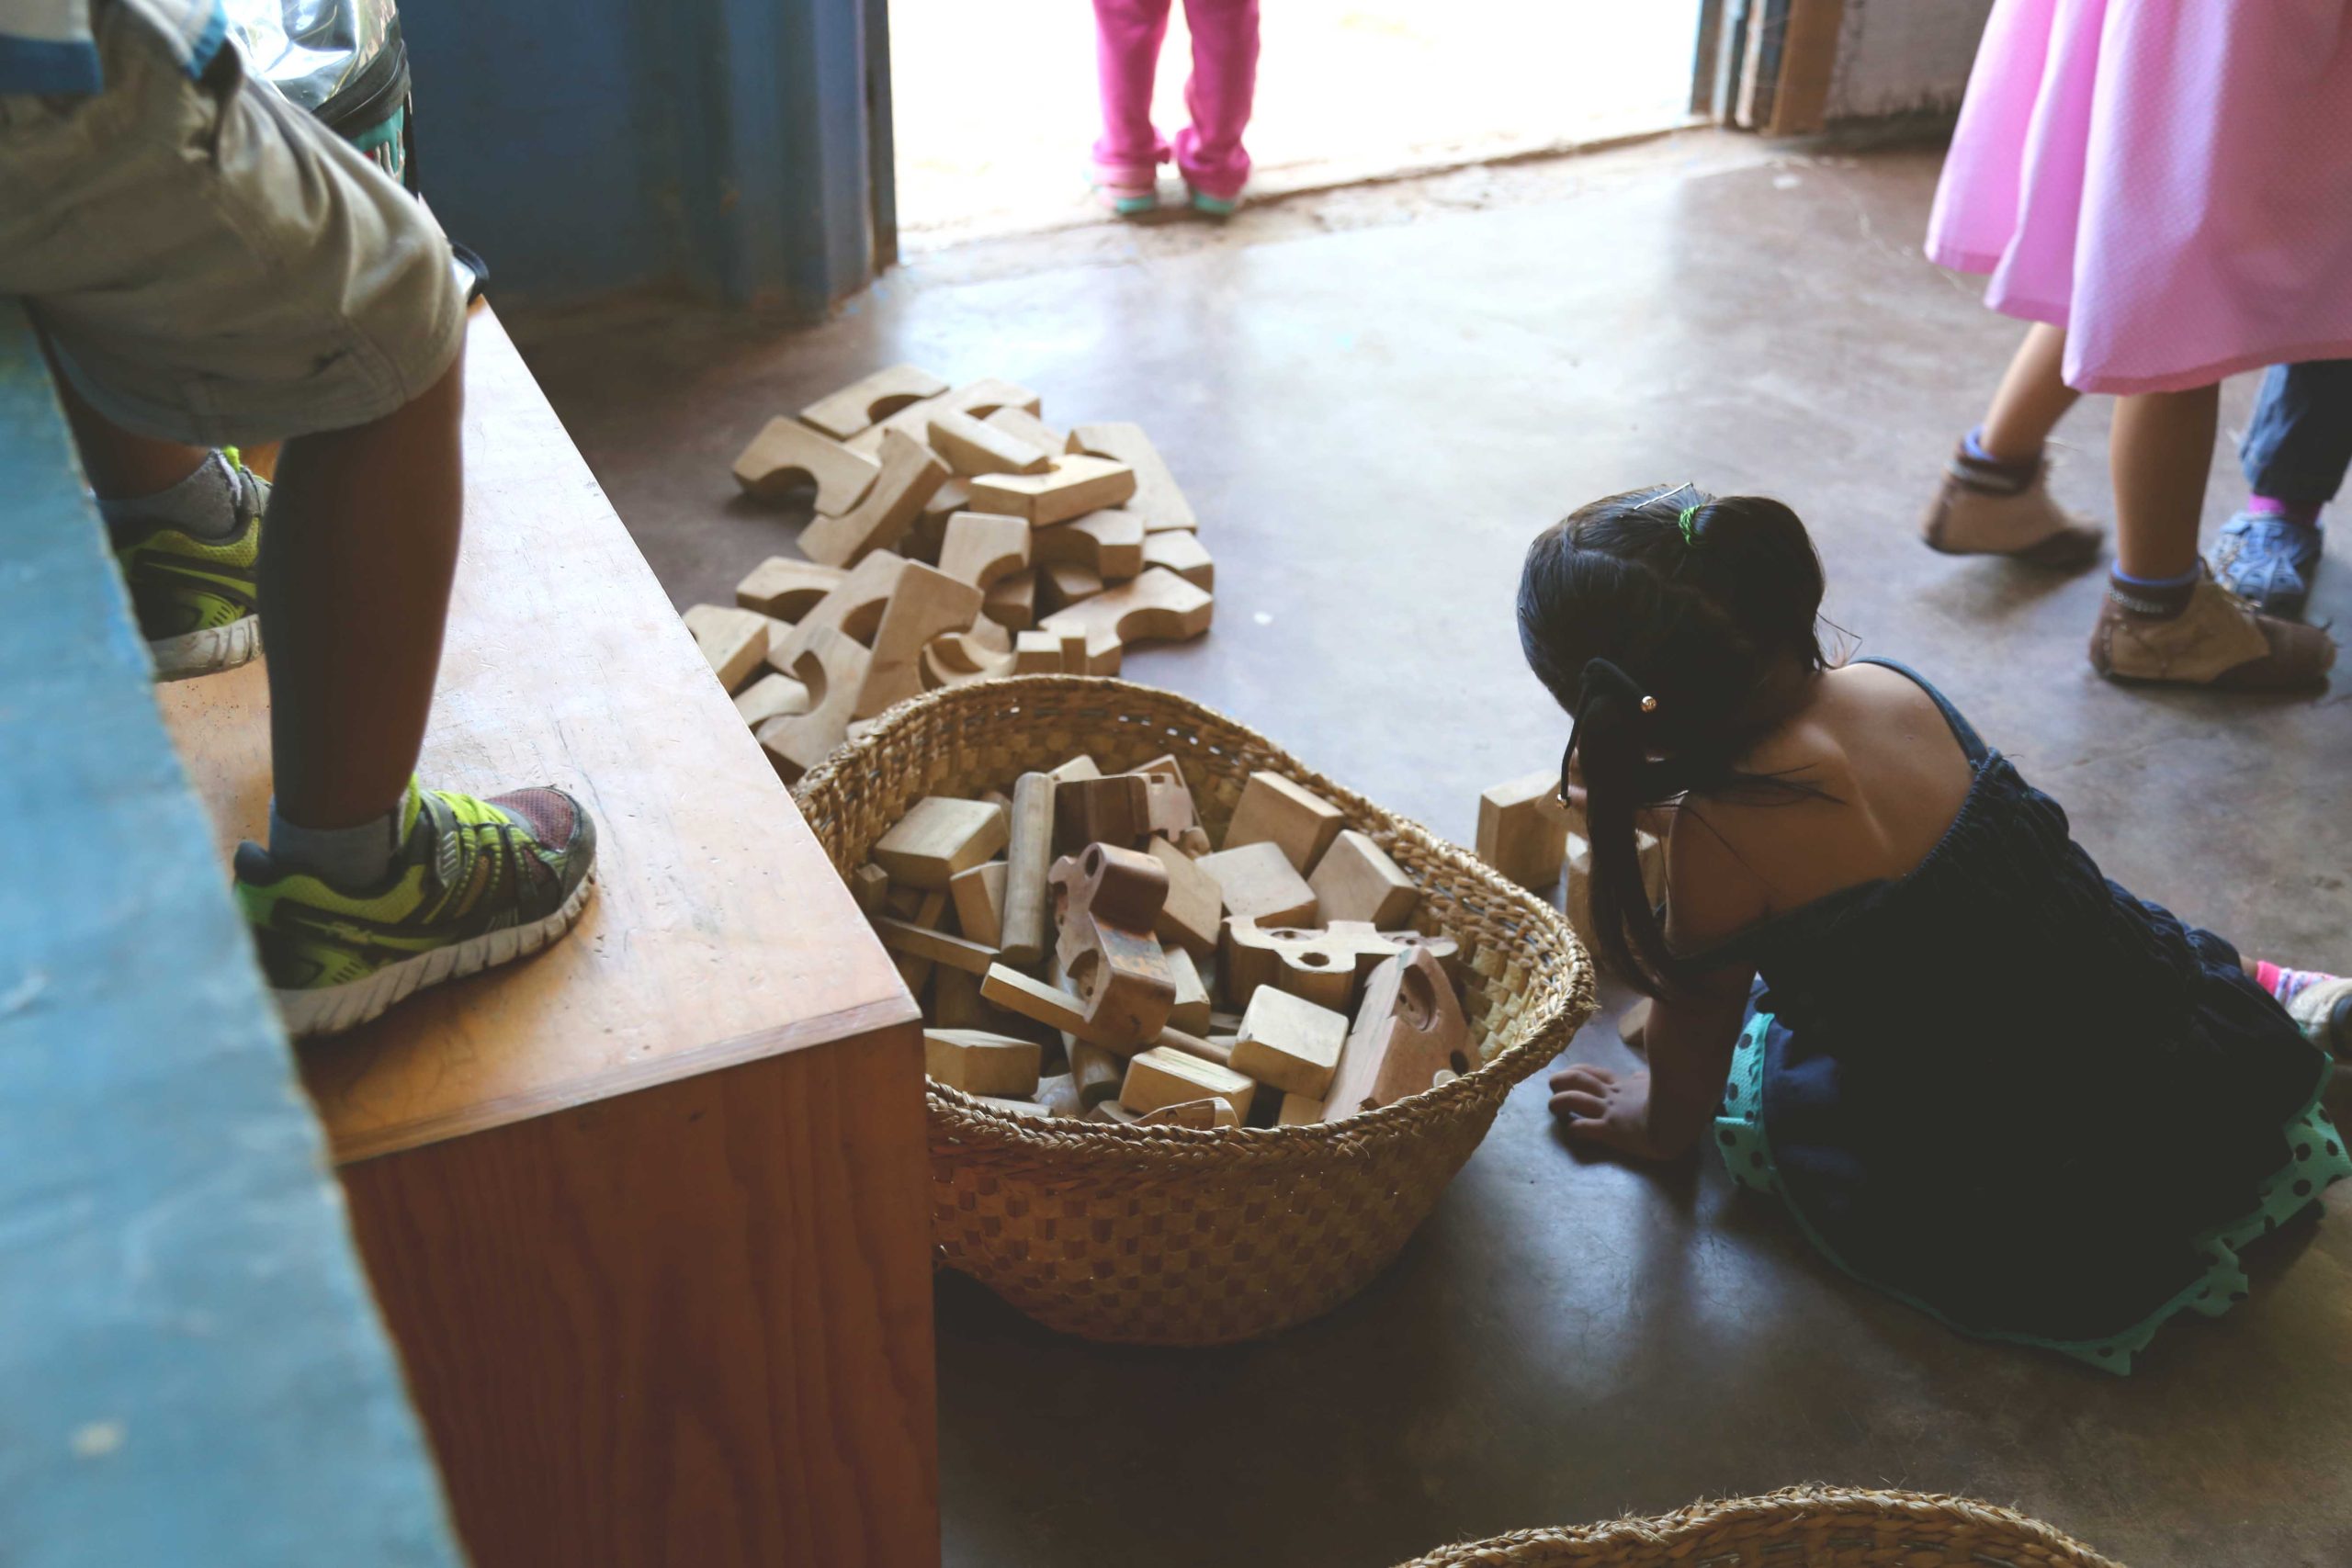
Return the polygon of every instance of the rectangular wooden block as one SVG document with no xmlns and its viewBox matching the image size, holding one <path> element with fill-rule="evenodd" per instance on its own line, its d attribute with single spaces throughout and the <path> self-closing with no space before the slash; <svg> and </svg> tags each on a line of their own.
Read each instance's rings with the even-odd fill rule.
<svg viewBox="0 0 2352 1568">
<path fill-rule="evenodd" d="M 800 410 L 800 420 L 814 429 L 842 441 L 858 434 L 872 424 L 920 400 L 948 391 L 947 382 L 911 365 L 898 365 L 876 371 Z"/>
<path fill-rule="evenodd" d="M 956 475 L 968 479 L 993 474 L 1034 474 L 1045 472 L 1051 465 L 1053 454 L 959 411 L 950 410 L 933 414 L 929 425 L 929 444 Z"/>
<path fill-rule="evenodd" d="M 1273 842 L 1300 874 L 1310 873 L 1344 826 L 1345 818 L 1337 807 L 1283 775 L 1262 770 L 1250 774 L 1225 835 L 1223 848 L 1227 851 L 1256 842 Z"/>
<path fill-rule="evenodd" d="M 1025 1097 L 1035 1093 L 1039 1085 L 1041 1052 L 1037 1043 L 976 1031 L 928 1028 L 924 1032 L 925 1070 L 929 1077 L 947 1086 L 979 1096 Z"/>
<path fill-rule="evenodd" d="M 1169 841 L 1155 838 L 1145 848 L 1167 870 L 1170 886 L 1154 931 L 1166 945 L 1181 949 L 1197 961 L 1208 958 L 1218 946 L 1225 917 L 1224 892 L 1216 878 Z"/>
<path fill-rule="evenodd" d="M 1068 451 L 1068 435 L 1045 424 L 1035 411 L 1014 406 L 1006 406 L 989 413 L 983 422 L 993 429 L 1040 448 L 1047 454 L 1060 454 Z"/>
<path fill-rule="evenodd" d="M 948 478 L 948 467 L 918 440 L 892 430 L 884 434 L 879 450 L 880 472 L 860 502 L 839 517 L 820 514 L 801 535 L 798 543 L 805 555 L 820 563 L 845 568 L 853 566 L 875 551 L 897 546 L 930 498 Z"/>
<path fill-rule="evenodd" d="M 1075 998 L 1055 987 L 1048 986 L 1015 969 L 999 964 L 992 966 L 982 979 L 981 994 L 985 1000 L 1071 1035 L 1086 1026 L 1085 1010 Z"/>
<path fill-rule="evenodd" d="M 1320 1100 L 1329 1091 L 1350 1029 L 1349 1017 L 1269 986 L 1259 988 L 1247 1008 L 1232 1050 L 1232 1066 L 1253 1079 L 1291 1093 Z"/>
<path fill-rule="evenodd" d="M 1035 964 L 1045 952 L 1047 931 L 1047 878 L 1051 866 L 1056 782 L 1049 774 L 1031 771 L 1015 781 L 1008 812 L 1007 869 L 1002 904 L 1001 943 L 1005 959 L 1016 964 Z"/>
<path fill-rule="evenodd" d="M 876 844 L 872 857 L 898 882 L 925 889 L 946 890 L 956 874 L 987 862 L 1007 847 L 1009 829 L 1005 813 L 998 807 L 976 801 L 930 795 L 920 802 Z"/>
<path fill-rule="evenodd" d="M 1326 1104 L 1321 1100 L 1295 1094 L 1283 1094 L 1275 1122 L 1281 1126 L 1314 1124 L 1325 1120 Z"/>
<path fill-rule="evenodd" d="M 1006 862 L 995 861 L 974 866 L 951 876 L 949 888 L 960 928 L 965 937 L 994 952 L 1000 947 L 1007 870 Z"/>
<path fill-rule="evenodd" d="M 1098 423 L 1079 425 L 1070 434 L 1067 449 L 1106 457 L 1126 464 L 1136 477 L 1136 489 L 1129 505 L 1158 529 L 1194 530 L 1199 524 L 1164 460 L 1140 426 L 1131 423 Z"/>
<path fill-rule="evenodd" d="M 769 557 L 741 581 L 735 592 L 738 606 L 797 624 L 843 581 L 847 574 L 840 569 L 785 557 Z"/>
<path fill-rule="evenodd" d="M 1077 853 L 1089 844 L 1102 842 L 1124 849 L 1137 848 L 1150 833 L 1149 792 L 1147 781 L 1131 773 L 1103 778 L 1073 780 L 1058 784 L 1055 792 L 1055 845 L 1059 853 Z"/>
<path fill-rule="evenodd" d="M 1342 829 L 1318 863 L 1308 881 L 1317 898 L 1322 917 L 1328 920 L 1362 920 L 1382 930 L 1400 929 L 1418 905 L 1419 890 L 1412 881 L 1370 837 L 1355 829 Z"/>
<path fill-rule="evenodd" d="M 769 649 L 770 628 L 764 616 L 736 607 L 697 604 L 684 611 L 682 618 L 719 682 L 730 694 L 743 685 L 764 660 Z"/>
<path fill-rule="evenodd" d="M 879 474 L 879 464 L 874 458 L 851 451 L 821 433 L 781 416 L 769 422 L 740 456 L 733 466 L 734 478 L 745 493 L 762 500 L 778 499 L 799 488 L 814 490 L 816 511 L 824 514 L 838 514 L 850 509 L 865 495 Z"/>
<path fill-rule="evenodd" d="M 1238 1119 L 1245 1114 L 1258 1086 L 1245 1075 L 1165 1046 L 1156 1046 L 1134 1055 L 1129 1061 L 1118 1100 L 1140 1114 L 1204 1098 L 1225 1100 Z"/>
<path fill-rule="evenodd" d="M 1015 636 L 1014 670 L 1015 674 L 1061 672 L 1063 666 L 1060 637 L 1034 629 L 1019 631 Z"/>
<path fill-rule="evenodd" d="M 1193 863 L 1218 885 L 1227 917 L 1270 926 L 1310 926 L 1316 923 L 1319 908 L 1314 892 L 1279 846 L 1263 840 L 1201 857 Z"/>
<path fill-rule="evenodd" d="M 1541 891 L 1559 881 L 1568 829 L 1566 807 L 1558 800 L 1559 775 L 1547 772 L 1529 774 L 1481 793 L 1476 852 L 1500 874 L 1521 886 Z"/>
<path fill-rule="evenodd" d="M 1169 1026 L 1191 1034 L 1200 1034 L 1207 1032 L 1212 1001 L 1197 965 L 1189 953 L 1179 946 L 1167 950 L 1166 956 L 1176 981 L 1175 998 L 1168 1016 Z"/>
<path fill-rule="evenodd" d="M 1135 493 L 1135 472 L 1122 463 L 1085 455 L 1059 457 L 1045 473 L 978 475 L 971 479 L 972 509 L 1023 516 L 1037 527 L 1045 527 L 1106 508 L 1119 506 Z"/>
<path fill-rule="evenodd" d="M 998 951 L 992 946 L 888 917 L 874 919 L 873 924 L 885 945 L 896 953 L 906 953 L 926 961 L 951 965 L 975 975 L 984 976 L 996 960 Z"/>
</svg>

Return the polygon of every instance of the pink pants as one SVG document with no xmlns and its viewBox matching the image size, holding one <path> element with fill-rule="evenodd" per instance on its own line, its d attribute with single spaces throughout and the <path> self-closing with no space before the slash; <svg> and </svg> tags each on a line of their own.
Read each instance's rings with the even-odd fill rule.
<svg viewBox="0 0 2352 1568">
<path fill-rule="evenodd" d="M 1250 115 L 1259 48 L 1259 0 L 1183 0 L 1193 42 L 1193 68 L 1186 86 L 1186 104 L 1193 122 L 1169 145 L 1150 120 L 1154 81 L 1171 0 L 1093 0 L 1098 27 L 1098 65 L 1106 129 L 1092 155 L 1105 184 L 1148 186 L 1155 179 L 1157 164 L 1173 156 L 1187 184 L 1209 197 L 1230 200 L 1239 196 L 1251 164 L 1240 140 Z"/>
</svg>

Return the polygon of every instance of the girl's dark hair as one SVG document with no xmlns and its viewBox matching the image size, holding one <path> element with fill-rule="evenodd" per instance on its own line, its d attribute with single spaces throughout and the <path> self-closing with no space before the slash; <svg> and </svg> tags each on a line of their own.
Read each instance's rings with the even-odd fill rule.
<svg viewBox="0 0 2352 1568">
<path fill-rule="evenodd" d="M 1818 797 L 1818 789 L 1793 779 L 1741 773 L 1733 766 L 1757 735 L 1747 711 L 1762 682 L 1791 663 L 1807 673 L 1826 667 L 1815 627 L 1825 577 L 1803 522 L 1781 502 L 1753 496 L 1713 497 L 1684 485 L 1649 487 L 1591 502 L 1544 531 L 1529 547 L 1518 596 L 1518 623 L 1525 659 L 1562 706 L 1575 716 L 1591 852 L 1590 907 L 1600 963 L 1653 997 L 1686 987 L 1696 973 L 1672 953 L 1644 886 L 1636 843 L 1637 811 L 1691 793 L 1767 799 Z M 1603 659 L 1631 678 L 1624 682 L 1588 665 Z"/>
</svg>

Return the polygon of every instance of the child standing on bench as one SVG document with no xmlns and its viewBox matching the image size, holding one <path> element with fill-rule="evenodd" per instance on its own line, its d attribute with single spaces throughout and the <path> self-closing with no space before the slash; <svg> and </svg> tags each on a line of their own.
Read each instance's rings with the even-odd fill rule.
<svg viewBox="0 0 2352 1568">
<path fill-rule="evenodd" d="M 266 848 L 246 843 L 235 857 L 236 889 L 288 1025 L 298 1036 L 353 1027 L 420 988 L 520 957 L 563 935 L 588 896 L 595 838 L 586 811 L 562 790 L 533 787 L 487 798 L 422 787 L 413 776 L 434 686 L 460 527 L 463 295 L 447 243 L 415 202 L 376 166 L 243 71 L 217 0 L 0 0 L 0 294 L 21 295 L 60 371 L 59 389 L 162 678 L 201 675 L 251 660 L 267 628 L 275 794 Z M 274 490 L 240 465 L 230 443 L 285 442 Z"/>
<path fill-rule="evenodd" d="M 1803 524 L 1784 504 L 1758 497 L 1712 498 L 1689 486 L 1645 489 L 1591 503 L 1541 535 L 1528 552 L 1518 603 L 1527 660 L 1574 720 L 1567 761 L 1579 772 L 1591 845 L 1591 920 L 1601 963 L 1656 1000 L 1644 1033 L 1646 1073 L 1573 1066 L 1554 1077 L 1552 1107 L 1576 1142 L 1649 1161 L 1713 1144 L 1742 1184 L 1782 1197 L 1811 1240 L 1848 1271 L 1971 1334 L 2049 1347 L 2120 1373 L 2174 1313 L 2220 1314 L 2247 1292 L 2238 1248 L 2304 1213 L 2352 1165 L 2320 1099 L 2352 1004 L 2346 981 L 2243 963 L 2231 944 L 2109 882 L 2069 836 L 2066 818 L 1917 674 L 1879 660 L 1830 668 L 1815 632 L 1824 576 Z M 1668 816 L 1664 909 L 1646 900 L 1634 836 L 1639 814 Z"/>
<path fill-rule="evenodd" d="M 1151 117 L 1156 73 L 1172 0 L 1093 0 L 1098 28 L 1098 69 L 1105 128 L 1092 152 L 1091 180 L 1102 203 L 1122 216 L 1134 216 L 1157 207 L 1157 166 L 1174 158 L 1195 209 L 1219 218 L 1236 209 L 1251 164 L 1240 140 L 1251 115 L 1260 41 L 1259 0 L 1184 0 L 1194 62 L 1184 96 L 1192 122 L 1170 143 L 1158 133 Z"/>
</svg>

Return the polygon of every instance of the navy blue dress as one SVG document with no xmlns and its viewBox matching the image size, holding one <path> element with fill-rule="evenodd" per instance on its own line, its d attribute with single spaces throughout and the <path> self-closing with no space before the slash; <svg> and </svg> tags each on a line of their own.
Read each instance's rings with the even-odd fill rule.
<svg viewBox="0 0 2352 1568">
<path fill-rule="evenodd" d="M 1725 1162 L 1744 1183 L 1781 1194 L 1810 1238 L 1845 1269 L 1973 1334 L 2045 1345 L 2120 1372 L 2176 1311 L 2218 1314 L 2246 1292 L 2235 1249 L 2293 1216 L 2352 1166 L 2318 1101 L 2331 1060 L 2243 970 L 2232 945 L 2109 882 L 2070 836 L 2064 812 L 1982 740 L 1940 694 L 1906 668 L 1873 659 L 1917 682 L 1934 698 L 1974 770 L 1970 791 L 1945 836 L 1908 876 L 1856 886 L 1765 922 L 1702 956 L 1754 964 L 1759 976 L 1715 1132 Z"/>
</svg>

